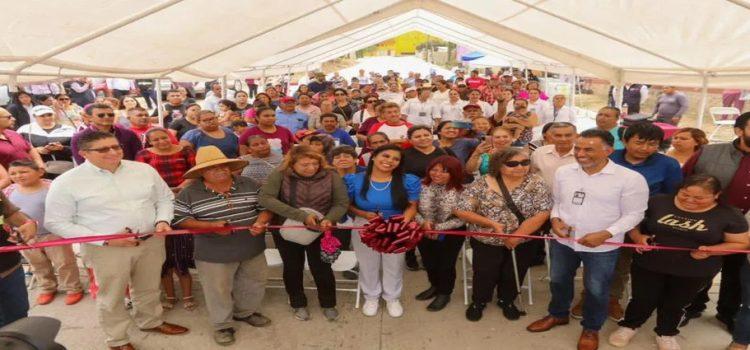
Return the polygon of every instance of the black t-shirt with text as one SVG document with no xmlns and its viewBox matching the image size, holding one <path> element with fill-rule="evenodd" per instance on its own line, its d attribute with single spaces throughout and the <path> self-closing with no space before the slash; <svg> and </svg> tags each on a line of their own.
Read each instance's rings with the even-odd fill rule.
<svg viewBox="0 0 750 350">
<path fill-rule="evenodd" d="M 643 234 L 654 235 L 654 241 L 657 245 L 690 248 L 715 245 L 724 242 L 724 234 L 745 234 L 748 230 L 748 223 L 738 209 L 720 204 L 705 212 L 697 213 L 683 211 L 675 206 L 673 195 L 659 195 L 650 198 L 648 208 L 640 227 Z M 713 256 L 702 260 L 698 260 L 691 257 L 689 251 L 677 251 L 653 250 L 642 254 L 634 254 L 634 262 L 645 269 L 657 272 L 687 277 L 710 277 L 718 273 L 721 268 L 722 262 L 721 256 Z"/>
</svg>

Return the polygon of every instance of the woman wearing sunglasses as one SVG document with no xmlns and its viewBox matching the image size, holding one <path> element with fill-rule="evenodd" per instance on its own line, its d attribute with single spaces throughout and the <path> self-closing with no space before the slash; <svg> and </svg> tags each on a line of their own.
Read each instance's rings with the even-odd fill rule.
<svg viewBox="0 0 750 350">
<path fill-rule="evenodd" d="M 372 94 L 368 94 L 364 99 L 364 104 L 361 109 L 354 114 L 352 120 L 352 125 L 353 129 L 358 130 L 360 125 L 366 120 L 367 120 L 378 115 L 377 110 L 378 100 L 379 102 L 378 94 L 374 93 Z"/>
<path fill-rule="evenodd" d="M 83 107 L 71 102 L 71 97 L 66 94 L 59 94 L 55 96 L 57 102 L 54 108 L 59 123 L 77 128 L 83 125 L 81 118 L 81 112 L 83 112 Z"/>
<path fill-rule="evenodd" d="M 553 204 L 551 193 L 540 176 L 530 173 L 530 158 L 524 151 L 514 147 L 491 155 L 488 174 L 479 178 L 464 191 L 465 202 L 457 216 L 469 223 L 469 230 L 526 236 L 536 233 L 548 218 Z M 511 238 L 476 236 L 469 239 L 473 252 L 473 279 L 472 302 L 466 311 L 466 318 L 471 321 L 477 321 L 481 319 L 486 304 L 491 301 L 496 286 L 499 294 L 497 304 L 502 308 L 504 316 L 509 320 L 517 320 L 522 314 L 514 303 L 519 292 L 515 281 L 523 281 L 527 270 L 535 255 L 535 250 L 521 238 Z M 514 267 L 511 251 L 515 251 L 517 263 L 517 271 Z"/>
<path fill-rule="evenodd" d="M 350 103 L 348 94 L 346 90 L 342 88 L 338 88 L 334 90 L 334 113 L 342 115 L 349 125 L 351 124 L 352 116 L 356 113 L 357 109 L 354 105 Z"/>
</svg>

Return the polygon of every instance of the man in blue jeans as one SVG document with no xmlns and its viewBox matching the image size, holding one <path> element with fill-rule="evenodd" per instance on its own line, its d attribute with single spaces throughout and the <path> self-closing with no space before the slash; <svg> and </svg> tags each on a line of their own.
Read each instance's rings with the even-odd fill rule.
<svg viewBox="0 0 750 350">
<path fill-rule="evenodd" d="M 578 350 L 598 350 L 598 333 L 607 317 L 610 284 L 619 255 L 618 247 L 604 243 L 622 243 L 625 234 L 643 219 L 649 195 L 648 184 L 639 173 L 616 164 L 607 157 L 613 152 L 614 138 L 608 131 L 592 129 L 581 133 L 574 146 L 575 163 L 562 166 L 556 171 L 553 189 L 554 204 L 551 215 L 552 230 L 559 239 L 550 243 L 550 255 L 552 263 L 550 288 L 552 296 L 548 309 L 549 315 L 529 325 L 526 329 L 531 332 L 544 332 L 556 326 L 569 323 L 570 306 L 574 295 L 574 280 L 577 268 L 583 263 L 584 269 L 584 284 L 586 297 L 583 308 L 582 332 L 578 342 Z"/>
</svg>

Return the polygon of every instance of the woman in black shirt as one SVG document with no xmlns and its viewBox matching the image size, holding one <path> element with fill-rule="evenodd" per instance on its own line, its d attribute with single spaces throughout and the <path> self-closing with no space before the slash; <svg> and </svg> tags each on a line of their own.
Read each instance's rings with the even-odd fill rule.
<svg viewBox="0 0 750 350">
<path fill-rule="evenodd" d="M 334 89 L 334 96 L 335 100 L 333 113 L 342 115 L 347 122 L 347 124 L 351 124 L 352 117 L 354 113 L 358 110 L 355 106 L 351 104 L 349 100 L 347 90 L 340 88 Z"/>
<path fill-rule="evenodd" d="M 180 139 L 186 133 L 191 130 L 196 128 L 198 123 L 198 114 L 201 109 L 200 105 L 194 103 L 190 103 L 186 108 L 186 113 L 185 117 L 177 119 L 171 122 L 169 129 L 175 132 L 177 138 Z"/>
<path fill-rule="evenodd" d="M 609 343 L 619 347 L 625 346 L 634 335 L 637 329 L 650 318 L 653 311 L 657 311 L 656 341 L 659 348 L 680 349 L 674 336 L 679 333 L 678 326 L 684 314 L 684 309 L 704 286 L 708 285 L 721 268 L 722 262 L 720 254 L 711 250 L 739 250 L 748 247 L 748 223 L 738 209 L 717 202 L 722 186 L 714 176 L 699 174 L 685 179 L 677 194 L 651 197 L 643 222 L 628 233 L 633 241 L 641 245 L 653 244 L 694 249 L 690 251 L 677 251 L 638 249 L 639 254 L 634 255 L 631 268 L 632 284 L 632 298 L 627 308 L 624 320 L 619 323 L 620 328 L 610 336 Z"/>
<path fill-rule="evenodd" d="M 420 178 L 426 177 L 426 168 L 432 160 L 440 156 L 447 155 L 456 157 L 454 153 L 448 149 L 436 147 L 431 129 L 423 125 L 411 127 L 407 132 L 407 136 L 412 146 L 404 151 L 404 172 L 418 176 Z"/>
</svg>

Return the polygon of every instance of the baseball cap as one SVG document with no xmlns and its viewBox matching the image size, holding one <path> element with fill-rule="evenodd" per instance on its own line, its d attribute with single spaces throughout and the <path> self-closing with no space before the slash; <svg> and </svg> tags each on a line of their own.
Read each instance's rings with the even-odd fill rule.
<svg viewBox="0 0 750 350">
<path fill-rule="evenodd" d="M 413 86 L 412 87 L 408 87 L 406 90 L 405 88 L 405 92 L 416 91 L 417 91 L 417 88 Z"/>
<path fill-rule="evenodd" d="M 287 96 L 280 98 L 279 101 L 281 103 L 296 103 L 296 102 L 295 98 Z"/>
<path fill-rule="evenodd" d="M 47 106 L 43 105 L 37 105 L 32 108 L 32 114 L 35 116 L 39 116 L 47 114 L 52 114 L 54 115 L 55 113 L 53 109 Z"/>
<path fill-rule="evenodd" d="M 477 109 L 481 109 L 481 107 L 479 105 L 475 104 L 468 104 L 464 106 L 463 109 L 464 110 L 476 108 Z"/>
<path fill-rule="evenodd" d="M 294 135 L 297 140 L 301 140 L 306 137 L 308 136 L 315 135 L 319 134 L 319 132 L 320 131 L 303 129 L 304 130 L 298 130 Z"/>
</svg>

